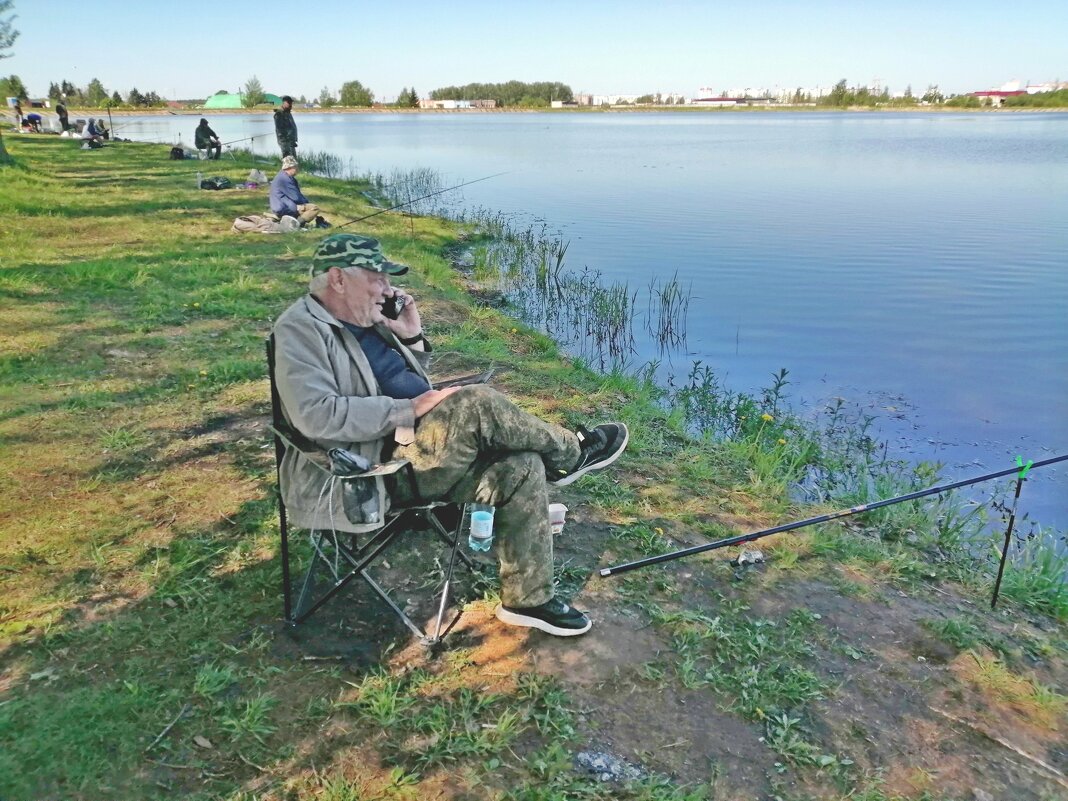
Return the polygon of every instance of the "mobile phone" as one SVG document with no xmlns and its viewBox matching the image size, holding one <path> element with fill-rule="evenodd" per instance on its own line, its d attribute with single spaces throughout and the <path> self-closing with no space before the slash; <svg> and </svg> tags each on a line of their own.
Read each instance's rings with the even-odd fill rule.
<svg viewBox="0 0 1068 801">
<path fill-rule="evenodd" d="M 404 306 L 404 299 L 399 295 L 395 295 L 385 299 L 382 305 L 382 312 L 386 318 L 397 320 Z"/>
</svg>

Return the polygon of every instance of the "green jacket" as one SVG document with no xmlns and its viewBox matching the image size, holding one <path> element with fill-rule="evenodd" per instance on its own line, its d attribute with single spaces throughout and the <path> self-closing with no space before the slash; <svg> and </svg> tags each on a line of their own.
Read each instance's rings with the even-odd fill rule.
<svg viewBox="0 0 1068 801">
<path fill-rule="evenodd" d="M 296 145 L 298 136 L 297 133 L 297 128 L 290 109 L 289 110 L 279 108 L 274 110 L 274 119 L 276 134 L 279 145 Z"/>
<path fill-rule="evenodd" d="M 197 149 L 207 149 L 211 144 L 211 138 L 218 140 L 218 136 L 207 124 L 198 126 L 195 131 L 195 145 Z"/>
</svg>

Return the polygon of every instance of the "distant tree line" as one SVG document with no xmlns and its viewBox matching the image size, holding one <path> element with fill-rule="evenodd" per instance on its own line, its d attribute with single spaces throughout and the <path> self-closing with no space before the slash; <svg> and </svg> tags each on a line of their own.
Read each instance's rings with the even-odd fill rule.
<svg viewBox="0 0 1068 801">
<path fill-rule="evenodd" d="M 66 80 L 50 83 L 47 96 L 54 103 L 62 101 L 68 106 L 90 108 L 137 107 L 157 107 L 165 104 L 165 100 L 154 90 L 143 94 L 135 86 L 124 96 L 117 90 L 109 92 L 98 79 L 94 78 L 84 88 L 78 87 Z M 19 76 L 11 75 L 0 79 L 0 97 L 17 97 L 21 99 L 29 99 L 29 92 Z"/>
<path fill-rule="evenodd" d="M 540 82 L 528 83 L 517 81 L 511 81 L 504 83 L 472 83 L 462 86 L 449 86 L 432 90 L 429 97 L 436 100 L 495 100 L 498 106 L 511 107 L 549 107 L 552 101 L 560 101 L 569 102 L 573 100 L 573 92 L 568 85 L 557 82 Z"/>
<path fill-rule="evenodd" d="M 1005 98 L 1003 105 L 1013 107 L 1068 107 L 1068 89 L 1060 89 L 1055 91 L 1032 94 L 1028 94 Z"/>
<path fill-rule="evenodd" d="M 632 105 L 669 105 L 673 104 L 680 105 L 685 103 L 685 98 L 681 96 L 671 97 L 666 97 L 659 92 L 654 93 L 639 95 L 634 101 Z M 622 99 L 618 101 L 617 105 L 631 105 Z"/>
<path fill-rule="evenodd" d="M 841 79 L 830 92 L 817 100 L 817 105 L 842 108 L 883 106 L 902 107 L 915 106 L 921 104 L 940 104 L 946 99 L 936 84 L 929 85 L 925 93 L 919 97 L 914 95 L 911 85 L 907 86 L 903 96 L 891 97 L 888 87 L 884 87 L 881 92 L 873 92 L 866 86 L 849 87 L 846 79 Z M 799 88 L 795 94 L 795 102 L 800 93 Z"/>
</svg>

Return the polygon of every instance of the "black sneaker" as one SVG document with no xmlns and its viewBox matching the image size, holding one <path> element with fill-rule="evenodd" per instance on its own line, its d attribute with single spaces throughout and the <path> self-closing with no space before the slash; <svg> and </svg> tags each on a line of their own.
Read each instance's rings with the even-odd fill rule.
<svg viewBox="0 0 1068 801">
<path fill-rule="evenodd" d="M 522 608 L 499 606 L 496 611 L 496 617 L 506 624 L 535 628 L 552 635 L 565 637 L 581 635 L 591 629 L 592 623 L 585 614 L 554 597 L 545 603 L 534 607 Z"/>
<path fill-rule="evenodd" d="M 580 459 L 570 471 L 560 473 L 557 478 L 550 478 L 550 483 L 559 486 L 568 485 L 586 473 L 606 467 L 618 459 L 627 445 L 629 434 L 627 427 L 622 423 L 610 423 L 600 425 L 590 431 L 581 426 L 576 433 L 581 447 Z"/>
</svg>

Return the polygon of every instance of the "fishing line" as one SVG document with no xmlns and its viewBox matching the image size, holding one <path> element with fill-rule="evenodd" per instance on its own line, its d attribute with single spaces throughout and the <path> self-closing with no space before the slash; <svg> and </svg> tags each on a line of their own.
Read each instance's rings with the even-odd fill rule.
<svg viewBox="0 0 1068 801">
<path fill-rule="evenodd" d="M 510 171 L 505 171 L 432 192 L 417 198 L 408 200 L 385 209 L 381 209 L 377 211 L 359 218 L 353 219 L 334 227 L 337 229 L 372 218 L 381 214 L 414 204 L 434 196 L 447 192 L 452 191 L 499 176 L 507 174 Z"/>
<path fill-rule="evenodd" d="M 268 133 L 263 133 L 242 138 L 221 143 L 221 146 L 225 146 L 236 143 L 250 140 L 261 137 L 271 135 Z"/>
</svg>

